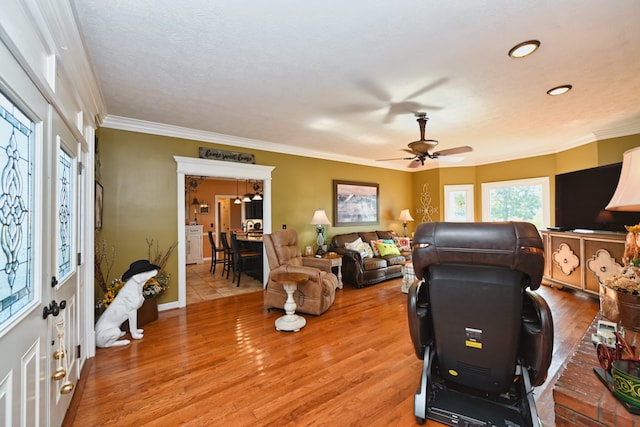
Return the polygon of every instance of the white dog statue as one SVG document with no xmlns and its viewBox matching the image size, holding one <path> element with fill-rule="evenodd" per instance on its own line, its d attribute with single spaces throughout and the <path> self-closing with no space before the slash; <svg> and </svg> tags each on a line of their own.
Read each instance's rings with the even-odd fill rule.
<svg viewBox="0 0 640 427">
<path fill-rule="evenodd" d="M 137 329 L 137 310 L 144 302 L 143 287 L 147 280 L 155 276 L 161 268 L 151 263 L 147 260 L 138 260 L 131 264 L 129 269 L 122 276 L 122 280 L 125 284 L 98 320 L 95 327 L 96 346 L 104 348 L 115 346 L 124 346 L 131 342 L 127 339 L 121 339 L 126 333 L 120 330 L 120 325 L 128 319 L 132 339 L 143 339 L 143 329 Z"/>
</svg>

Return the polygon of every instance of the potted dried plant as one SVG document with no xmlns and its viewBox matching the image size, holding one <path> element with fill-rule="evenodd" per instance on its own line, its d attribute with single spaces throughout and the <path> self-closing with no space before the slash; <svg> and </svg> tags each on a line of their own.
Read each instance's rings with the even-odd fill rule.
<svg viewBox="0 0 640 427">
<path fill-rule="evenodd" d="M 142 326 L 158 319 L 158 298 L 169 288 L 170 276 L 165 269 L 168 260 L 177 246 L 176 241 L 164 252 L 159 249 L 159 245 L 157 241 L 146 239 L 148 256 L 150 262 L 160 267 L 158 274 L 146 282 L 143 288 L 144 303 L 138 310 L 138 326 Z M 106 243 L 104 239 L 95 252 L 95 276 L 96 284 L 102 289 L 103 295 L 96 303 L 96 321 L 103 310 L 108 307 L 124 284 L 120 276 L 107 283 L 107 278 L 110 273 L 115 257 L 115 249 L 111 247 L 110 256 L 106 248 Z"/>
</svg>

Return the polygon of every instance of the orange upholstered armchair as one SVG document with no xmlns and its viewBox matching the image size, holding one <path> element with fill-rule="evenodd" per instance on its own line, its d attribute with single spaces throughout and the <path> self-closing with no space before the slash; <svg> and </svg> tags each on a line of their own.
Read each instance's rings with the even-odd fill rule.
<svg viewBox="0 0 640 427">
<path fill-rule="evenodd" d="M 287 295 L 282 285 L 272 280 L 273 275 L 286 272 L 295 273 L 302 273 L 309 276 L 309 280 L 298 285 L 294 297 L 297 307 L 296 311 L 316 315 L 322 314 L 333 304 L 335 297 L 335 290 L 338 286 L 338 279 L 331 271 L 327 264 L 313 257 L 302 257 L 296 230 L 284 230 L 263 235 L 264 249 L 269 263 L 270 273 L 264 298 L 265 307 L 283 309 Z"/>
</svg>

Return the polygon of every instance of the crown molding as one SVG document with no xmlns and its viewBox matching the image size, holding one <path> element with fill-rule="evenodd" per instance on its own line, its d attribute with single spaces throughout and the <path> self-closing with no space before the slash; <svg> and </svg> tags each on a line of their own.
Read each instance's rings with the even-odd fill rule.
<svg viewBox="0 0 640 427">
<path fill-rule="evenodd" d="M 627 121 L 603 130 L 598 131 L 594 131 L 595 139 L 600 140 L 622 137 L 636 134 L 640 134 L 640 118 L 636 117 Z"/>
<path fill-rule="evenodd" d="M 396 170 L 407 171 L 405 167 L 390 164 L 384 165 L 376 162 L 354 157 L 341 155 L 313 150 L 309 150 L 277 143 L 266 141 L 246 138 L 165 124 L 129 118 L 120 116 L 107 115 L 102 123 L 102 127 L 121 130 L 200 141 L 204 142 L 265 151 L 341 162 Z"/>
<path fill-rule="evenodd" d="M 182 127 L 112 115 L 108 115 L 104 120 L 102 127 L 192 140 L 243 148 L 321 159 L 408 172 L 417 172 L 439 167 L 453 168 L 458 167 L 479 166 L 513 160 L 518 160 L 511 157 L 492 154 L 490 159 L 478 159 L 474 162 L 465 162 L 443 165 L 438 162 L 416 169 L 409 169 L 403 166 L 372 161 L 313 150 L 308 150 L 282 144 L 260 140 L 246 138 Z M 540 150 L 535 148 L 529 152 L 523 154 L 517 159 L 553 154 L 599 140 L 626 136 L 640 133 L 640 124 L 635 122 L 588 134 L 552 151 Z"/>
</svg>

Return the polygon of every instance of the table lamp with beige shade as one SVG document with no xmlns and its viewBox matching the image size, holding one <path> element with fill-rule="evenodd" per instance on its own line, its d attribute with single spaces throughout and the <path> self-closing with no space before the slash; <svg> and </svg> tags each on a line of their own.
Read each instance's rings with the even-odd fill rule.
<svg viewBox="0 0 640 427">
<path fill-rule="evenodd" d="M 311 224 L 316 225 L 316 229 L 317 235 L 316 243 L 318 247 L 316 253 L 316 254 L 321 255 L 325 253 L 327 249 L 326 247 L 324 233 L 324 226 L 331 224 L 328 218 L 324 209 L 317 209 L 314 214 L 310 222 Z"/>
<path fill-rule="evenodd" d="M 640 223 L 635 225 L 625 225 L 627 232 L 624 253 L 622 258 L 623 266 L 617 274 L 604 280 L 600 285 L 599 295 L 600 299 L 601 312 L 605 318 L 639 332 L 640 329 Z M 623 158 L 623 162 L 619 181 L 615 192 L 605 209 L 615 211 L 640 212 L 640 147 L 625 151 Z"/>
<path fill-rule="evenodd" d="M 400 214 L 401 215 L 397 218 L 402 221 L 403 221 L 403 223 L 404 237 L 408 237 L 408 229 L 407 222 L 410 221 L 414 221 L 414 220 L 411 215 L 409 209 L 403 209 Z"/>
</svg>

